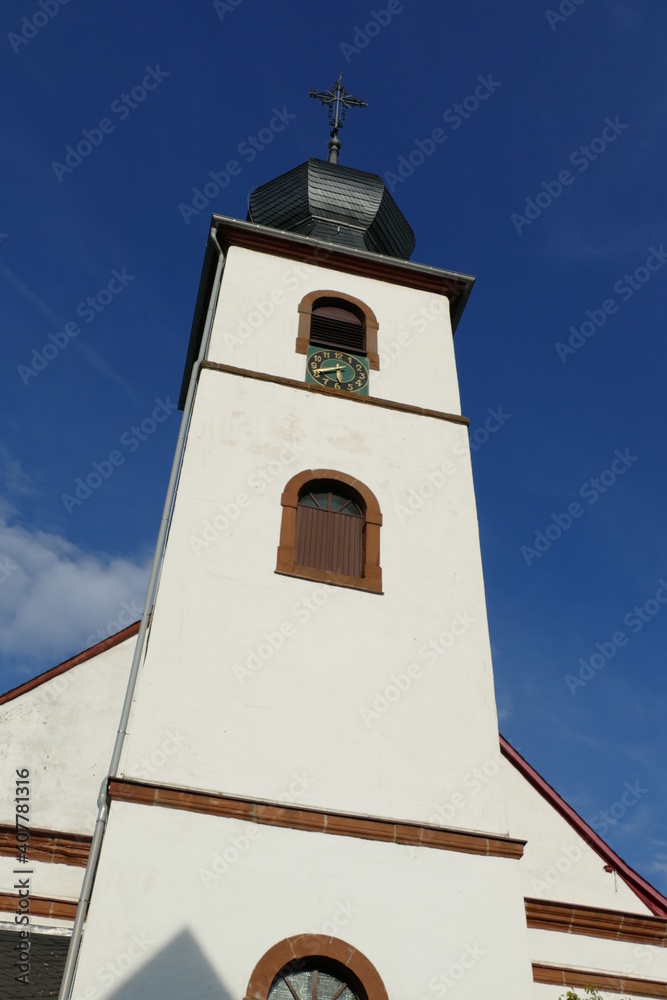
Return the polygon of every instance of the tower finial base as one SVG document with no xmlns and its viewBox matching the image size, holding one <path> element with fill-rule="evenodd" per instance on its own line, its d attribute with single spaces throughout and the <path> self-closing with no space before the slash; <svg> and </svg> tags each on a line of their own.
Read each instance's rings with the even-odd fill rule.
<svg viewBox="0 0 667 1000">
<path fill-rule="evenodd" d="M 328 162 L 336 164 L 338 163 L 338 157 L 341 143 L 337 136 L 332 136 L 329 141 L 328 146 L 329 149 Z"/>
</svg>

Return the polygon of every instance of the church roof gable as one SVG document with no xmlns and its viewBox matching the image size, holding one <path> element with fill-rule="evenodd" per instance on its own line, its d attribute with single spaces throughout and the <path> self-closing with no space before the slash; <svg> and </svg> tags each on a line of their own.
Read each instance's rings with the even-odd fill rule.
<svg viewBox="0 0 667 1000">
<path fill-rule="evenodd" d="M 663 895 L 627 864 L 519 753 L 504 737 L 500 736 L 501 753 L 528 783 L 573 829 L 579 836 L 604 862 L 603 869 L 609 874 L 615 872 L 625 884 L 655 916 L 667 917 L 667 898 Z"/>
</svg>

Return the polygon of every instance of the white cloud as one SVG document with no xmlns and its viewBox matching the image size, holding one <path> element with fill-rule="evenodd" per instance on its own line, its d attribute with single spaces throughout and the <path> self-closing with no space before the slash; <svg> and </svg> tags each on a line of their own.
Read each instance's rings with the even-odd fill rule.
<svg viewBox="0 0 667 1000">
<path fill-rule="evenodd" d="M 648 866 L 648 876 L 652 879 L 654 883 L 663 893 L 667 891 L 667 854 L 663 853 L 657 853 Z"/>
<path fill-rule="evenodd" d="M 667 876 L 667 849 L 667 843 L 663 840 L 654 839 L 650 842 L 651 846 L 659 848 L 654 853 L 653 858 L 649 866 L 649 871 L 654 874 L 658 873 Z"/>
<path fill-rule="evenodd" d="M 7 511 L 0 510 L 0 654 L 26 676 L 45 669 L 114 632 L 139 616 L 143 604 L 149 571 L 149 561 L 139 562 L 81 550 L 63 537 L 13 523 Z"/>
<path fill-rule="evenodd" d="M 13 457 L 4 444 L 0 443 L 0 480 L 2 484 L 2 491 L 5 497 L 19 497 L 34 494 L 35 490 L 29 478 L 24 471 L 19 461 Z M 7 499 L 0 498 L 0 512 L 13 510 Z"/>
</svg>

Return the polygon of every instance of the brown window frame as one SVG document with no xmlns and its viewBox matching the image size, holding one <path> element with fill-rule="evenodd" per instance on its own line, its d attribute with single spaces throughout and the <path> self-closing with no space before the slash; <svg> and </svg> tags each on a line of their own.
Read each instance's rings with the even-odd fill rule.
<svg viewBox="0 0 667 1000">
<path fill-rule="evenodd" d="M 382 516 L 377 499 L 365 485 L 353 477 L 335 470 L 303 470 L 288 482 L 281 497 L 282 513 L 280 540 L 277 556 L 276 573 L 374 593 L 382 594 L 382 571 L 379 563 L 380 551 L 380 528 L 382 524 Z M 314 480 L 329 480 L 349 487 L 359 494 L 365 504 L 364 531 L 364 562 L 361 576 L 359 577 L 298 565 L 295 558 L 296 520 L 299 496 L 304 486 Z"/>
<path fill-rule="evenodd" d="M 311 323 L 314 303 L 321 298 L 336 299 L 343 303 L 349 303 L 362 312 L 365 318 L 366 357 L 372 370 L 380 370 L 378 347 L 378 323 L 374 313 L 364 302 L 350 295 L 334 290 L 317 290 L 309 293 L 301 300 L 298 307 L 299 319 L 296 343 L 296 353 L 307 354 L 310 343 Z"/>
<path fill-rule="evenodd" d="M 299 970 L 302 960 L 313 960 L 320 959 L 350 973 L 350 978 L 360 985 L 367 1000 L 388 1000 L 388 995 L 382 979 L 373 964 L 356 948 L 344 941 L 327 935 L 309 934 L 296 935 L 279 942 L 267 951 L 254 968 L 249 980 L 244 1000 L 267 1000 L 271 986 L 278 974 L 288 966 L 293 964 L 295 971 Z"/>
</svg>

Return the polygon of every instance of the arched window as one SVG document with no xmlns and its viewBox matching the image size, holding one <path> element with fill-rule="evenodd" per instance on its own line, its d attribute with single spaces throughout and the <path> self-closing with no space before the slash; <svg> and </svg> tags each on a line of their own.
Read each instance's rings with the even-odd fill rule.
<svg viewBox="0 0 667 1000">
<path fill-rule="evenodd" d="M 281 500 L 283 511 L 280 542 L 276 571 L 285 574 L 380 593 L 382 588 L 379 560 L 379 537 L 382 518 L 377 500 L 364 484 L 345 474 L 331 470 L 308 470 L 297 475 L 287 484 Z"/>
<path fill-rule="evenodd" d="M 350 353 L 362 355 L 366 354 L 365 317 L 361 310 L 344 300 L 326 297 L 322 297 L 313 303 L 310 328 L 310 345 L 346 350 Z"/>
<path fill-rule="evenodd" d="M 302 566 L 325 570 L 354 577 L 361 577 L 363 572 L 363 555 L 365 507 L 361 498 L 354 490 L 334 481 L 319 480 L 307 483 L 300 492 L 297 507 L 295 541 L 295 563 Z"/>
<path fill-rule="evenodd" d="M 253 971 L 246 992 L 246 1000 L 388 1000 L 385 986 L 378 972 L 369 960 L 353 946 L 332 936 L 321 934 L 301 934 L 282 941 L 272 947 L 260 960 Z"/>
<path fill-rule="evenodd" d="M 297 353 L 307 354 L 309 345 L 343 350 L 349 353 L 367 356 L 370 369 L 379 370 L 378 343 L 378 323 L 372 310 L 359 299 L 335 291 L 319 290 L 308 293 L 299 304 L 299 325 L 296 346 Z"/>
<path fill-rule="evenodd" d="M 268 1000 L 366 1000 L 366 994 L 356 977 L 345 967 L 318 957 L 311 957 L 291 962 L 280 970 L 269 989 Z"/>
</svg>

